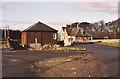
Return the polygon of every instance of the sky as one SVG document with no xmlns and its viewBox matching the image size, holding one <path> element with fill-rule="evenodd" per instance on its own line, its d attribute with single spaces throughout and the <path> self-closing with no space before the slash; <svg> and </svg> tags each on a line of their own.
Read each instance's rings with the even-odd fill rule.
<svg viewBox="0 0 120 79">
<path fill-rule="evenodd" d="M 22 0 L 18 2 L 18 0 L 2 0 L 2 2 L 0 4 L 0 14 L 1 12 L 0 21 L 0 29 L 2 29 L 6 27 L 7 26 L 9 26 L 10 30 L 11 29 L 17 30 L 15 29 L 23 30 L 28 27 L 39 21 L 44 23 L 51 27 L 56 29 L 59 30 L 64 26 L 67 24 L 69 24 L 75 22 L 88 22 L 92 23 L 97 22 L 101 20 L 103 20 L 106 22 L 112 21 L 117 19 L 118 17 L 118 1 L 116 0 L 113 1 L 111 0 L 102 1 L 98 0 L 92 0 L 91 2 L 87 0 L 84 1 L 80 0 L 82 1 L 75 0 L 77 1 L 70 0 L 69 2 L 66 0 L 62 1 L 58 0 L 58 2 L 57 2 L 53 0 L 48 0 L 50 1 L 44 0 L 44 1 L 42 0 L 39 2 L 36 0 L 30 2 L 27 0 Z"/>
</svg>

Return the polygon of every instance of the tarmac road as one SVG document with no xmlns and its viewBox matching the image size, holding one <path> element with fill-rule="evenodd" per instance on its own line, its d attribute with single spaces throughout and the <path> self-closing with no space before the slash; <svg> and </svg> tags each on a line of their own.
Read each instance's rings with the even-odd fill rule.
<svg viewBox="0 0 120 79">
<path fill-rule="evenodd" d="M 120 65 L 120 62 L 117 60 L 120 59 L 120 54 L 118 54 L 120 48 L 116 47 L 108 46 L 101 45 L 91 44 L 83 44 L 77 43 L 72 46 L 79 47 L 84 47 L 88 50 L 92 51 L 92 53 L 94 53 L 96 57 L 102 61 L 103 64 L 104 62 L 104 64 L 107 68 L 107 72 L 110 73 L 106 76 L 112 77 L 117 76 L 118 77 L 120 75 L 118 71 L 118 62 Z"/>
</svg>

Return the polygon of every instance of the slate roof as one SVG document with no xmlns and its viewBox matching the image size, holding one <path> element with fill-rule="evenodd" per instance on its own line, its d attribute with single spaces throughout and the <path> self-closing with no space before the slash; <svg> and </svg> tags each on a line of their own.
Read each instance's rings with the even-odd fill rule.
<svg viewBox="0 0 120 79">
<path fill-rule="evenodd" d="M 70 35 L 72 36 L 76 36 L 77 32 L 78 34 L 79 28 L 73 28 Z"/>
<path fill-rule="evenodd" d="M 67 30 L 66 31 L 69 36 L 70 35 L 72 30 L 71 28 L 67 27 L 62 27 L 63 31 Z"/>
<path fill-rule="evenodd" d="M 79 27 L 80 28 L 74 27 L 62 27 L 64 31 L 66 29 L 68 36 L 72 36 L 81 37 L 88 37 L 93 36 L 87 33 L 86 32 L 82 34 L 81 31 L 81 30 L 84 31 L 83 29 Z"/>
<path fill-rule="evenodd" d="M 93 36 L 87 33 L 85 33 L 81 34 L 79 31 L 76 35 L 76 37 L 88 37 Z"/>
<path fill-rule="evenodd" d="M 58 31 L 45 24 L 39 21 L 40 22 L 36 23 L 22 31 L 29 31 L 27 32 L 31 31 L 30 32 L 38 31 L 41 32 L 39 31 L 50 32 L 56 32 Z"/>
<path fill-rule="evenodd" d="M 91 35 L 86 32 L 85 31 L 82 35 L 81 30 L 84 31 L 81 27 L 75 36 L 78 37 L 89 37 L 93 35 Z"/>
<path fill-rule="evenodd" d="M 72 29 L 67 27 L 66 28 L 67 34 L 70 35 L 71 35 L 71 33 Z"/>
</svg>

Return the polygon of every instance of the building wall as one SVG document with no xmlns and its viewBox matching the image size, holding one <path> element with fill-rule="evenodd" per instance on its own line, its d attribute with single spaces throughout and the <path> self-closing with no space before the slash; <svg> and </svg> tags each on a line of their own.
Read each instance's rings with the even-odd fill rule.
<svg viewBox="0 0 120 79">
<path fill-rule="evenodd" d="M 91 38 L 92 37 L 76 37 L 75 43 L 76 42 L 89 42 Z"/>
<path fill-rule="evenodd" d="M 20 37 L 22 37 L 21 41 L 22 45 L 27 45 L 27 36 L 26 32 L 22 32 L 22 36 Z"/>
<path fill-rule="evenodd" d="M 66 30 L 66 28 L 64 32 L 63 29 L 62 29 L 60 33 L 60 41 L 64 41 L 68 35 Z"/>
<path fill-rule="evenodd" d="M 71 46 L 75 40 L 75 37 L 73 36 L 67 36 L 64 41 L 64 46 Z"/>
<path fill-rule="evenodd" d="M 27 32 L 27 39 L 28 37 L 27 41 L 27 45 L 31 46 L 30 45 L 31 42 L 32 44 L 35 43 L 35 39 L 37 39 L 37 43 L 41 43 L 41 32 Z"/>
<path fill-rule="evenodd" d="M 41 45 L 44 46 L 42 45 L 49 44 L 55 44 L 57 41 L 57 39 L 52 38 L 55 36 L 53 36 L 55 32 L 23 32 L 22 35 L 22 44 L 29 45 L 29 47 L 31 43 L 32 45 L 36 43 L 36 42 Z M 25 39 L 25 37 L 26 37 L 26 38 Z"/>
<path fill-rule="evenodd" d="M 42 38 L 42 45 L 48 44 L 52 44 L 51 45 L 56 43 L 57 42 L 57 38 L 55 41 L 54 36 L 54 32 L 41 32 Z"/>
</svg>

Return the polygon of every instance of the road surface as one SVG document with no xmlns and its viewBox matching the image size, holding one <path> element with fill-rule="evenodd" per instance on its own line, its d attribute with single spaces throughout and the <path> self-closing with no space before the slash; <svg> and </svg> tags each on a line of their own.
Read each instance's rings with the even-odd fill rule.
<svg viewBox="0 0 120 79">
<path fill-rule="evenodd" d="M 51 51 L 47 52 L 43 51 L 41 52 L 37 51 L 39 52 L 35 51 L 28 51 L 24 50 L 26 51 L 22 50 L 24 51 L 3 51 L 2 54 L 2 70 L 3 68 L 2 75 L 4 77 L 37 77 L 39 76 L 28 67 L 35 62 L 40 61 L 42 61 L 46 59 L 60 57 L 72 56 L 73 54 L 73 56 L 76 55 L 81 55 L 81 52 L 49 52 Z"/>
<path fill-rule="evenodd" d="M 118 54 L 120 48 L 116 47 L 102 45 L 90 44 L 83 44 L 77 43 L 72 46 L 79 47 L 84 47 L 88 50 L 92 51 L 98 59 L 100 59 L 102 62 L 107 68 L 107 70 L 109 74 L 106 76 L 111 76 L 109 77 L 114 76 L 119 76 L 120 74 L 118 72 L 118 63 L 120 63 L 118 60 L 120 58 L 120 54 Z"/>
</svg>

